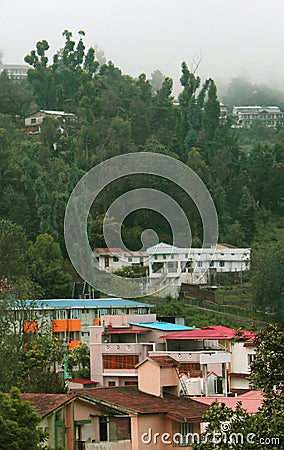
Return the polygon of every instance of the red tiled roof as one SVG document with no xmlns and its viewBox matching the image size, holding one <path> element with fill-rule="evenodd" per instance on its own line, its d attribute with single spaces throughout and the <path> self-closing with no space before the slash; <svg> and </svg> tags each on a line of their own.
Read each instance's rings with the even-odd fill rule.
<svg viewBox="0 0 284 450">
<path fill-rule="evenodd" d="M 256 335 L 252 332 L 241 330 L 240 335 L 236 333 L 234 329 L 223 326 L 210 326 L 199 329 L 181 331 L 177 333 L 169 334 L 161 337 L 165 339 L 195 340 L 212 339 L 216 340 L 231 339 L 235 338 L 240 337 L 246 338 L 250 340 Z"/>
<path fill-rule="evenodd" d="M 191 397 L 193 401 L 207 405 L 211 405 L 214 401 L 218 401 L 219 405 L 224 404 L 228 407 L 234 410 L 236 409 L 238 403 L 241 403 L 242 408 L 246 410 L 247 412 L 252 414 L 257 413 L 258 409 L 262 407 L 263 400 L 263 396 L 257 393 L 246 396 L 248 392 L 237 397 L 195 397 Z M 251 391 L 254 392 L 260 392 L 258 391 Z"/>
<path fill-rule="evenodd" d="M 166 414 L 173 419 L 179 421 L 199 421 L 209 407 L 194 401 L 189 398 L 181 397 L 177 397 L 172 395 L 166 394 L 163 398 L 141 392 L 137 387 L 131 386 L 127 387 L 118 387 L 77 390 L 78 394 L 93 400 L 97 403 L 103 404 L 109 407 L 116 408 L 125 412 L 143 414 Z"/>
<path fill-rule="evenodd" d="M 50 414 L 54 411 L 70 401 L 77 396 L 74 394 L 48 394 L 26 393 L 21 393 L 22 400 L 28 401 L 32 404 L 37 412 L 42 418 Z"/>
<path fill-rule="evenodd" d="M 68 382 L 79 383 L 84 385 L 99 384 L 99 382 L 85 379 L 81 378 L 77 378 L 75 379 L 69 379 Z"/>
<path fill-rule="evenodd" d="M 156 363 L 161 367 L 178 367 L 179 365 L 179 364 L 176 360 L 171 357 L 166 355 L 161 355 L 163 356 L 152 356 L 146 359 L 154 361 Z"/>
<path fill-rule="evenodd" d="M 96 248 L 95 251 L 97 253 L 108 254 L 119 253 L 123 253 L 123 250 L 120 248 Z"/>
</svg>

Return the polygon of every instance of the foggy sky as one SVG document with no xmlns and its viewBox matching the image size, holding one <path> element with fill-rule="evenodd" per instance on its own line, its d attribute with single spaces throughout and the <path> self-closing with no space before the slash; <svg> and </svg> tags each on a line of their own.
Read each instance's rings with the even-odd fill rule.
<svg viewBox="0 0 284 450">
<path fill-rule="evenodd" d="M 152 71 L 159 69 L 166 75 L 174 78 L 177 90 L 181 62 L 185 60 L 191 68 L 194 59 L 203 57 L 197 73 L 203 78 L 211 77 L 217 81 L 225 81 L 237 76 L 246 76 L 250 82 L 271 84 L 284 90 L 284 60 L 283 56 L 284 36 L 284 0 L 185 0 L 140 0 L 49 0 L 41 2 L 33 0 L 2 0 L 0 22 L 0 49 L 4 53 L 3 62 L 22 64 L 24 56 L 35 47 L 37 41 L 46 39 L 51 47 L 50 56 L 62 47 L 64 42 L 62 32 L 66 29 L 71 30 L 75 38 L 80 29 L 86 32 L 85 41 L 88 47 L 96 45 L 104 50 L 107 60 L 111 60 L 126 73 L 132 76 L 137 76 L 144 71 L 150 79 Z"/>
</svg>

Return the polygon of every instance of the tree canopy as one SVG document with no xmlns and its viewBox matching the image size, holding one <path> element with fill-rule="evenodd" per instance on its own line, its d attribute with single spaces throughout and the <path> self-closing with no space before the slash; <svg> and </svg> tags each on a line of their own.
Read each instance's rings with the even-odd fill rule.
<svg viewBox="0 0 284 450">
<path fill-rule="evenodd" d="M 0 277 L 22 276 L 39 284 L 46 297 L 70 296 L 72 283 L 65 246 L 63 225 L 66 205 L 71 192 L 80 178 L 94 166 L 111 157 L 131 152 L 156 152 L 166 154 L 180 160 L 197 172 L 208 188 L 216 205 L 219 221 L 219 240 L 238 246 L 252 246 L 271 221 L 282 223 L 283 203 L 284 130 L 237 130 L 231 127 L 230 120 L 220 120 L 220 107 L 217 86 L 212 78 L 202 80 L 195 71 L 191 71 L 186 61 L 181 62 L 180 93 L 174 102 L 173 80 L 156 69 L 148 80 L 144 72 L 135 78 L 125 74 L 110 61 L 106 62 L 98 48 L 86 47 L 84 34 L 82 30 L 75 37 L 70 30 L 63 30 L 63 47 L 49 57 L 49 43 L 44 39 L 38 41 L 24 60 L 30 65 L 26 82 L 19 83 L 2 74 L 0 79 L 0 145 L 1 168 L 0 173 Z M 136 176 L 129 180 L 121 179 L 106 188 L 92 206 L 89 217 L 90 239 L 92 247 L 105 246 L 102 228 L 104 215 L 112 200 L 128 190 L 145 186 L 160 189 L 178 201 L 191 223 L 194 243 L 202 242 L 202 224 L 199 213 L 193 201 L 169 181 L 151 177 Z M 139 250 L 141 246 L 140 233 L 150 225 L 163 240 L 171 244 L 172 236 L 168 223 L 157 213 L 136 211 L 127 217 L 122 227 L 125 243 L 132 250 Z M 73 121 L 46 116 L 38 134 L 26 133 L 23 117 L 40 109 L 64 111 L 75 114 Z M 49 259 L 48 253 L 53 251 L 53 259 Z"/>
</svg>

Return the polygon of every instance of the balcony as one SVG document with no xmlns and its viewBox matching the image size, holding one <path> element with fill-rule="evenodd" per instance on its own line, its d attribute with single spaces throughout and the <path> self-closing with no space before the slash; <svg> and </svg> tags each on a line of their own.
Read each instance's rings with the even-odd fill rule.
<svg viewBox="0 0 284 450">
<path fill-rule="evenodd" d="M 176 360 L 181 363 L 191 362 L 194 363 L 198 363 L 202 365 L 207 364 L 216 364 L 227 363 L 231 362 L 231 354 L 226 351 L 217 351 L 211 350 L 213 351 L 149 351 L 149 357 L 154 356 L 170 356 Z"/>
<path fill-rule="evenodd" d="M 52 320 L 52 332 L 66 332 L 67 330 L 67 320 L 63 319 L 65 320 Z"/>
<path fill-rule="evenodd" d="M 67 331 L 72 332 L 81 331 L 81 319 L 68 319 L 67 322 Z"/>
<path fill-rule="evenodd" d="M 61 320 L 52 320 L 52 332 L 72 332 L 81 331 L 81 319 L 71 319 L 65 320 L 67 319 L 63 319 Z"/>
</svg>

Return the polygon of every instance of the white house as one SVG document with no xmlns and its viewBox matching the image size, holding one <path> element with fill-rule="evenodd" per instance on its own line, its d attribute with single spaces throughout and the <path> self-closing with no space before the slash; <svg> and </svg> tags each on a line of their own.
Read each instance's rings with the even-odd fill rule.
<svg viewBox="0 0 284 450">
<path fill-rule="evenodd" d="M 58 128 L 63 129 L 65 123 L 72 122 L 76 120 L 75 114 L 71 113 L 67 113 L 63 111 L 41 110 L 36 112 L 25 118 L 25 131 L 29 133 L 40 133 L 41 129 L 40 128 L 44 121 L 45 117 L 51 117 L 57 122 Z"/>
<path fill-rule="evenodd" d="M 132 265 L 148 267 L 148 275 L 146 279 L 146 293 L 150 294 L 158 291 L 164 296 L 170 295 L 177 296 L 182 283 L 193 284 L 205 284 L 214 282 L 214 276 L 218 273 L 238 273 L 242 279 L 242 273 L 250 269 L 250 260 L 251 248 L 238 248 L 228 244 L 218 244 L 209 248 L 180 248 L 162 242 L 149 248 L 144 252 L 126 252 L 119 248 L 97 248 L 94 252 L 94 256 L 98 261 L 100 269 L 112 272 L 123 267 Z"/>
</svg>

